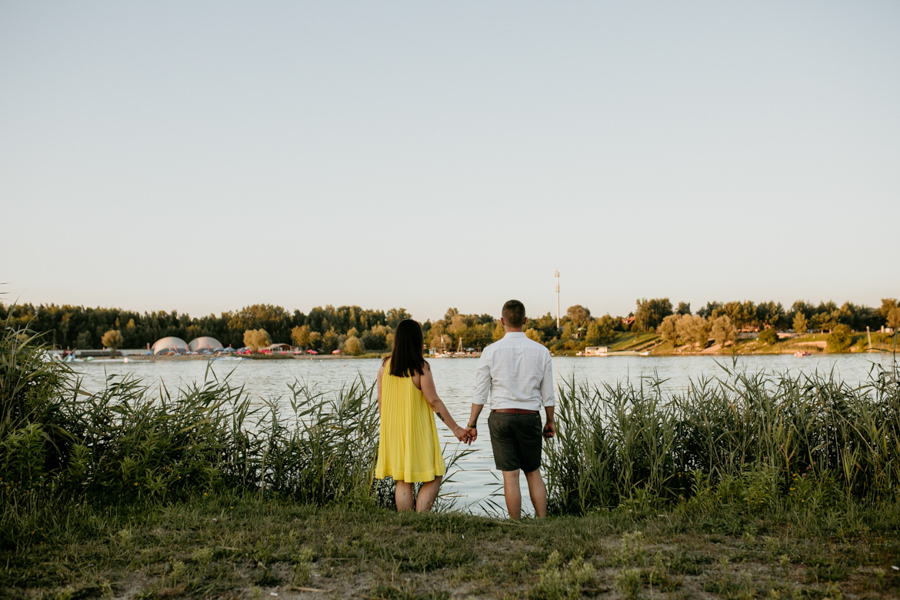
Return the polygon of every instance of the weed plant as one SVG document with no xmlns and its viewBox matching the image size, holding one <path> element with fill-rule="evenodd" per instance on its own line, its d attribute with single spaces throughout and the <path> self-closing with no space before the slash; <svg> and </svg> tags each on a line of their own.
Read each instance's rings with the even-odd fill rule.
<svg viewBox="0 0 900 600">
<path fill-rule="evenodd" d="M 373 481 L 372 470 L 377 449 L 378 416 L 372 386 L 361 378 L 329 396 L 295 380 L 286 403 L 275 400 L 256 401 L 208 368 L 205 380 L 171 392 L 164 384 L 153 389 L 133 377 L 110 377 L 102 391 L 88 394 L 66 365 L 49 362 L 39 339 L 5 325 L 0 343 L 0 544 L 14 544 L 81 502 L 104 504 L 183 501 L 202 493 L 251 494 L 313 504 L 392 505 L 391 481 Z M 659 378 L 595 386 L 571 380 L 559 387 L 558 436 L 546 446 L 545 468 L 553 513 L 581 515 L 598 510 L 621 508 L 636 516 L 654 514 L 664 505 L 678 503 L 710 514 L 725 504 L 746 512 L 778 507 L 812 510 L 859 503 L 892 502 L 900 490 L 900 374 L 896 365 L 888 369 L 873 366 L 867 381 L 855 388 L 837 380 L 832 373 L 782 376 L 743 372 L 724 364 L 722 377 L 693 381 L 684 392 L 670 393 Z"/>
<path fill-rule="evenodd" d="M 276 400 L 257 402 L 208 368 L 204 380 L 173 392 L 162 384 L 155 390 L 133 377 L 110 376 L 100 393 L 87 393 L 66 365 L 48 361 L 42 345 L 27 332 L 5 327 L 0 343 L 0 512 L 0 546 L 16 545 L 80 501 L 103 504 L 143 502 L 158 503 L 185 500 L 198 494 L 225 491 L 283 498 L 309 504 L 391 504 L 393 482 L 372 480 L 377 447 L 378 415 L 371 388 L 361 379 L 328 396 L 296 381 L 290 387 L 289 410 Z"/>
<path fill-rule="evenodd" d="M 832 373 L 781 375 L 740 372 L 735 365 L 723 365 L 721 377 L 692 381 L 686 391 L 666 393 L 663 380 L 655 379 L 594 386 L 570 380 L 560 387 L 557 411 L 558 435 L 546 448 L 545 464 L 552 511 L 558 514 L 586 514 L 592 511 L 622 507 L 638 515 L 654 513 L 660 506 L 684 500 L 699 508 L 712 510 L 726 503 L 751 512 L 774 506 L 832 506 L 840 502 L 892 502 L 900 490 L 900 371 L 895 363 L 890 369 L 873 365 L 866 382 L 856 387 L 838 381 Z"/>
</svg>

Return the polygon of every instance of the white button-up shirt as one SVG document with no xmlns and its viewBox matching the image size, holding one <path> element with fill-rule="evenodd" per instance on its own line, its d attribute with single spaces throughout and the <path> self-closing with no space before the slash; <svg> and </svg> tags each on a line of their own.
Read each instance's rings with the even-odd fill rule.
<svg viewBox="0 0 900 600">
<path fill-rule="evenodd" d="M 554 384 L 552 370 L 552 359 L 546 347 L 530 339 L 523 332 L 507 332 L 502 339 L 486 347 L 482 353 L 478 363 L 473 403 L 484 405 L 490 395 L 491 409 L 515 408 L 529 410 L 538 410 L 543 406 L 555 406 Z"/>
</svg>

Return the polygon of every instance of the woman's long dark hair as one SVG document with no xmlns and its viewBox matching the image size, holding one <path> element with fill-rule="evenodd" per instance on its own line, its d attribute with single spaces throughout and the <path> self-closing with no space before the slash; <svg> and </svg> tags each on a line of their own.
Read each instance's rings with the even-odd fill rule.
<svg viewBox="0 0 900 600">
<path fill-rule="evenodd" d="M 408 319 L 399 323 L 394 334 L 393 348 L 390 359 L 390 374 L 399 377 L 410 377 L 417 373 L 423 375 L 425 362 L 423 355 L 423 349 L 424 343 L 422 329 L 418 322 Z"/>
</svg>

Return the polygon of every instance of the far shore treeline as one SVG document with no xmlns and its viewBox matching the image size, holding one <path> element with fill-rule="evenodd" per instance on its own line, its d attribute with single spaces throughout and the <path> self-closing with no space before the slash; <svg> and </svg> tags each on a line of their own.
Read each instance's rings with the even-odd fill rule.
<svg viewBox="0 0 900 600">
<path fill-rule="evenodd" d="M 325 353 L 337 350 L 353 355 L 389 352 L 397 323 L 412 316 L 402 307 L 384 311 L 351 306 L 313 308 L 308 314 L 268 304 L 256 304 L 237 311 L 196 318 L 173 311 L 138 312 L 115 308 L 0 303 L 0 317 L 11 326 L 44 334 L 44 342 L 58 349 L 147 348 L 160 338 L 174 336 L 187 340 L 208 335 L 233 348 L 281 343 Z M 625 316 L 592 316 L 590 309 L 579 304 L 569 307 L 558 323 L 550 313 L 529 319 L 525 334 L 561 355 L 582 351 L 586 346 L 613 344 L 625 334 L 655 332 L 673 347 L 688 346 L 699 351 L 710 343 L 727 344 L 740 331 L 846 332 L 900 328 L 900 304 L 896 298 L 882 299 L 881 307 L 873 308 L 847 302 L 840 306 L 833 302 L 811 303 L 797 300 L 789 309 L 774 301 L 755 303 L 751 301 L 709 302 L 694 313 L 685 301 L 674 307 L 668 298 L 638 299 L 634 311 Z M 441 319 L 423 322 L 426 344 L 435 350 L 480 349 L 503 336 L 500 320 L 490 315 L 463 314 L 451 307 Z"/>
</svg>

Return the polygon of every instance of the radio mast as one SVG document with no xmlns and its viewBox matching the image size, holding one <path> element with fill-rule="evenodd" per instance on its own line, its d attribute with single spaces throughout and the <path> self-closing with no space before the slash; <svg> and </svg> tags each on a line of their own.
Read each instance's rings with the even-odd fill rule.
<svg viewBox="0 0 900 600">
<path fill-rule="evenodd" d="M 557 318 L 556 320 L 557 330 L 559 330 L 560 322 L 560 300 L 559 302 L 560 287 L 559 280 L 560 276 L 560 272 L 558 267 L 555 272 L 556 282 L 557 307 Z"/>
</svg>

